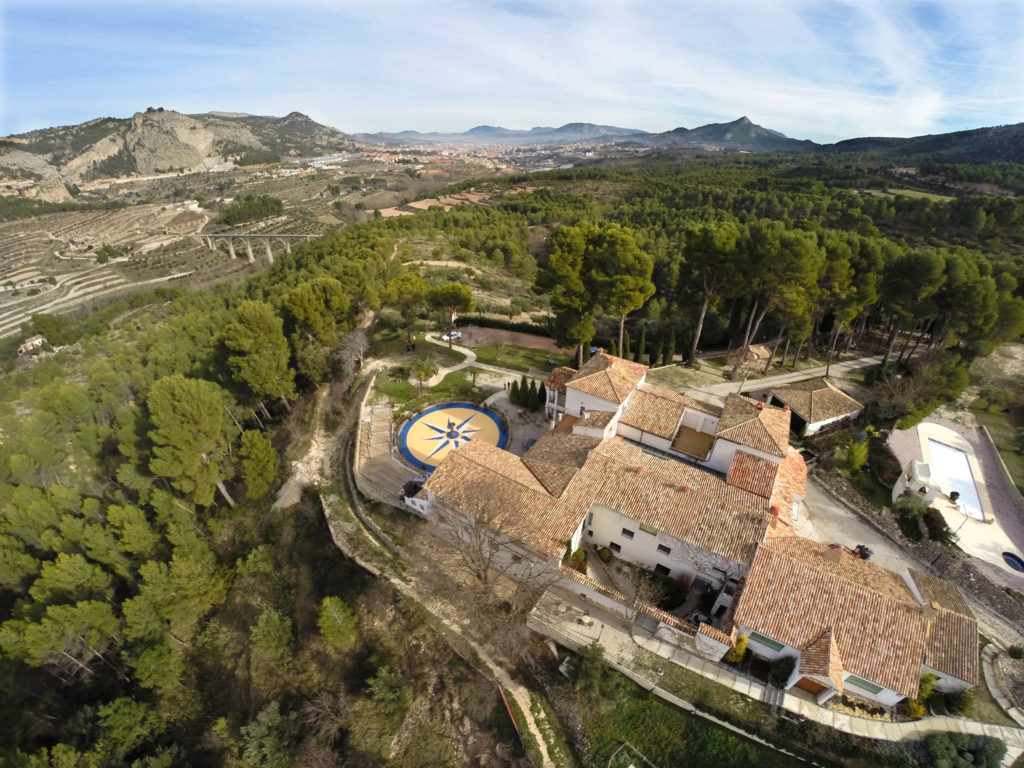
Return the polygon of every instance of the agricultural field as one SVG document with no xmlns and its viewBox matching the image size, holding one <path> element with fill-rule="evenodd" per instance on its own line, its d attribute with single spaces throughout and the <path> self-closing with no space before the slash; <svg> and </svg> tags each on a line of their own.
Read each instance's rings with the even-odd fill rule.
<svg viewBox="0 0 1024 768">
<path fill-rule="evenodd" d="M 315 237 L 372 217 L 374 209 L 394 205 L 485 169 L 467 165 L 424 179 L 412 178 L 405 169 L 355 158 L 343 167 L 288 166 L 238 169 L 221 173 L 171 174 L 143 179 L 121 179 L 103 184 L 91 183 L 79 198 L 84 201 L 119 200 L 129 204 L 125 208 L 54 213 L 0 223 L 0 337 L 18 335 L 20 327 L 36 313 L 82 313 L 135 291 L 165 285 L 205 286 L 226 281 L 238 281 L 267 267 L 264 243 L 253 240 L 254 263 L 249 264 L 243 240 L 234 241 L 236 257 L 231 259 L 225 240 L 215 242 L 212 251 L 197 235 L 237 232 Z M 233 226 L 221 221 L 220 210 L 246 195 L 274 197 L 284 202 L 283 214 Z M 270 242 L 274 257 L 286 251 L 283 241 Z"/>
</svg>

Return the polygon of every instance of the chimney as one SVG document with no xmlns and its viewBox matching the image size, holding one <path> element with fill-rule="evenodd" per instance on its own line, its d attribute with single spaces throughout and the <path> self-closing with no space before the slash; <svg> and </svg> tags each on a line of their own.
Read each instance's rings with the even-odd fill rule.
<svg viewBox="0 0 1024 768">
<path fill-rule="evenodd" d="M 759 410 L 763 410 L 765 406 L 764 407 L 764 403 L 760 402 L 756 403 L 758 411 Z"/>
<path fill-rule="evenodd" d="M 786 403 L 783 407 L 784 410 L 789 411 L 791 410 L 789 405 L 787 404 Z"/>
</svg>

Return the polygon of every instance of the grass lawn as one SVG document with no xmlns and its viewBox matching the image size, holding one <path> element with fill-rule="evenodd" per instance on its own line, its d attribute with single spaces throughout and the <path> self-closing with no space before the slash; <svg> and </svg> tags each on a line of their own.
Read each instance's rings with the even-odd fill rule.
<svg viewBox="0 0 1024 768">
<path fill-rule="evenodd" d="M 765 768 L 785 768 L 804 764 L 774 750 L 741 737 L 698 716 L 692 715 L 668 704 L 630 682 L 623 682 L 623 688 L 613 697 L 588 698 L 579 709 L 592 751 L 592 764 L 607 765 L 610 758 L 626 742 L 656 766 L 686 766 L 690 768 L 719 768 L 723 766 L 761 766 Z"/>
<path fill-rule="evenodd" d="M 894 188 L 890 187 L 888 192 L 883 192 L 879 190 L 868 190 L 868 194 L 877 197 L 892 198 L 898 195 L 910 198 L 922 198 L 930 200 L 934 202 L 948 202 L 954 199 L 953 197 L 915 190 Z"/>
<path fill-rule="evenodd" d="M 386 358 L 408 365 L 421 356 L 426 355 L 436 364 L 440 367 L 448 367 L 465 361 L 465 355 L 457 350 L 439 346 L 425 341 L 423 332 L 414 332 L 415 351 L 406 350 L 406 343 L 404 334 L 384 331 L 377 331 L 371 338 L 371 345 L 370 352 L 373 357 Z"/>
<path fill-rule="evenodd" d="M 508 345 L 497 346 L 493 345 L 485 345 L 474 348 L 478 362 L 524 372 L 532 370 L 551 371 L 555 367 L 569 364 L 569 360 L 563 355 L 553 355 L 542 350 Z M 548 360 L 554 360 L 554 365 L 550 364 Z"/>
<path fill-rule="evenodd" d="M 999 451 L 1000 455 L 1007 467 L 1018 489 L 1024 489 L 1024 456 L 1017 451 L 1017 444 L 1016 435 L 1019 428 L 1024 426 L 1024 408 L 1018 407 L 1013 407 L 1008 411 L 1003 413 L 977 410 L 972 410 L 979 423 L 985 426 L 988 430 Z"/>
<path fill-rule="evenodd" d="M 448 373 L 440 383 L 433 387 L 425 387 L 421 392 L 418 386 L 409 382 L 407 376 L 396 376 L 392 373 L 397 369 L 393 368 L 379 373 L 376 379 L 374 401 L 379 403 L 394 402 L 400 405 L 396 418 L 401 418 L 405 412 L 430 402 L 446 399 L 456 399 L 476 403 L 480 403 L 496 390 L 492 388 L 473 385 L 472 372 L 481 373 L 480 369 L 468 368 Z"/>
</svg>

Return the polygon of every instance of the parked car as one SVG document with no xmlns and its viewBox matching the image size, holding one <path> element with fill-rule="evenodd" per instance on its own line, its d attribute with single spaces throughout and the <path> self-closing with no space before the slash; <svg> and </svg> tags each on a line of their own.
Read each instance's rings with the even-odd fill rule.
<svg viewBox="0 0 1024 768">
<path fill-rule="evenodd" d="M 453 341 L 461 339 L 463 334 L 458 331 L 453 331 L 448 334 L 443 335 L 441 338 L 442 341 Z"/>
</svg>

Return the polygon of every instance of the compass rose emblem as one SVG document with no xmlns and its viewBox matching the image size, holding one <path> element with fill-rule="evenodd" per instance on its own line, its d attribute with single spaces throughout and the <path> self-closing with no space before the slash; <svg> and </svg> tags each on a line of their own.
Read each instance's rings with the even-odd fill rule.
<svg viewBox="0 0 1024 768">
<path fill-rule="evenodd" d="M 478 414 L 474 413 L 458 424 L 455 424 L 454 420 L 449 417 L 445 426 L 440 426 L 424 420 L 423 425 L 437 433 L 435 436 L 425 438 L 425 440 L 439 442 L 437 446 L 427 457 L 428 459 L 448 447 L 458 448 L 460 444 L 471 441 L 471 436 L 482 430 L 471 426 L 471 422 Z"/>
</svg>

